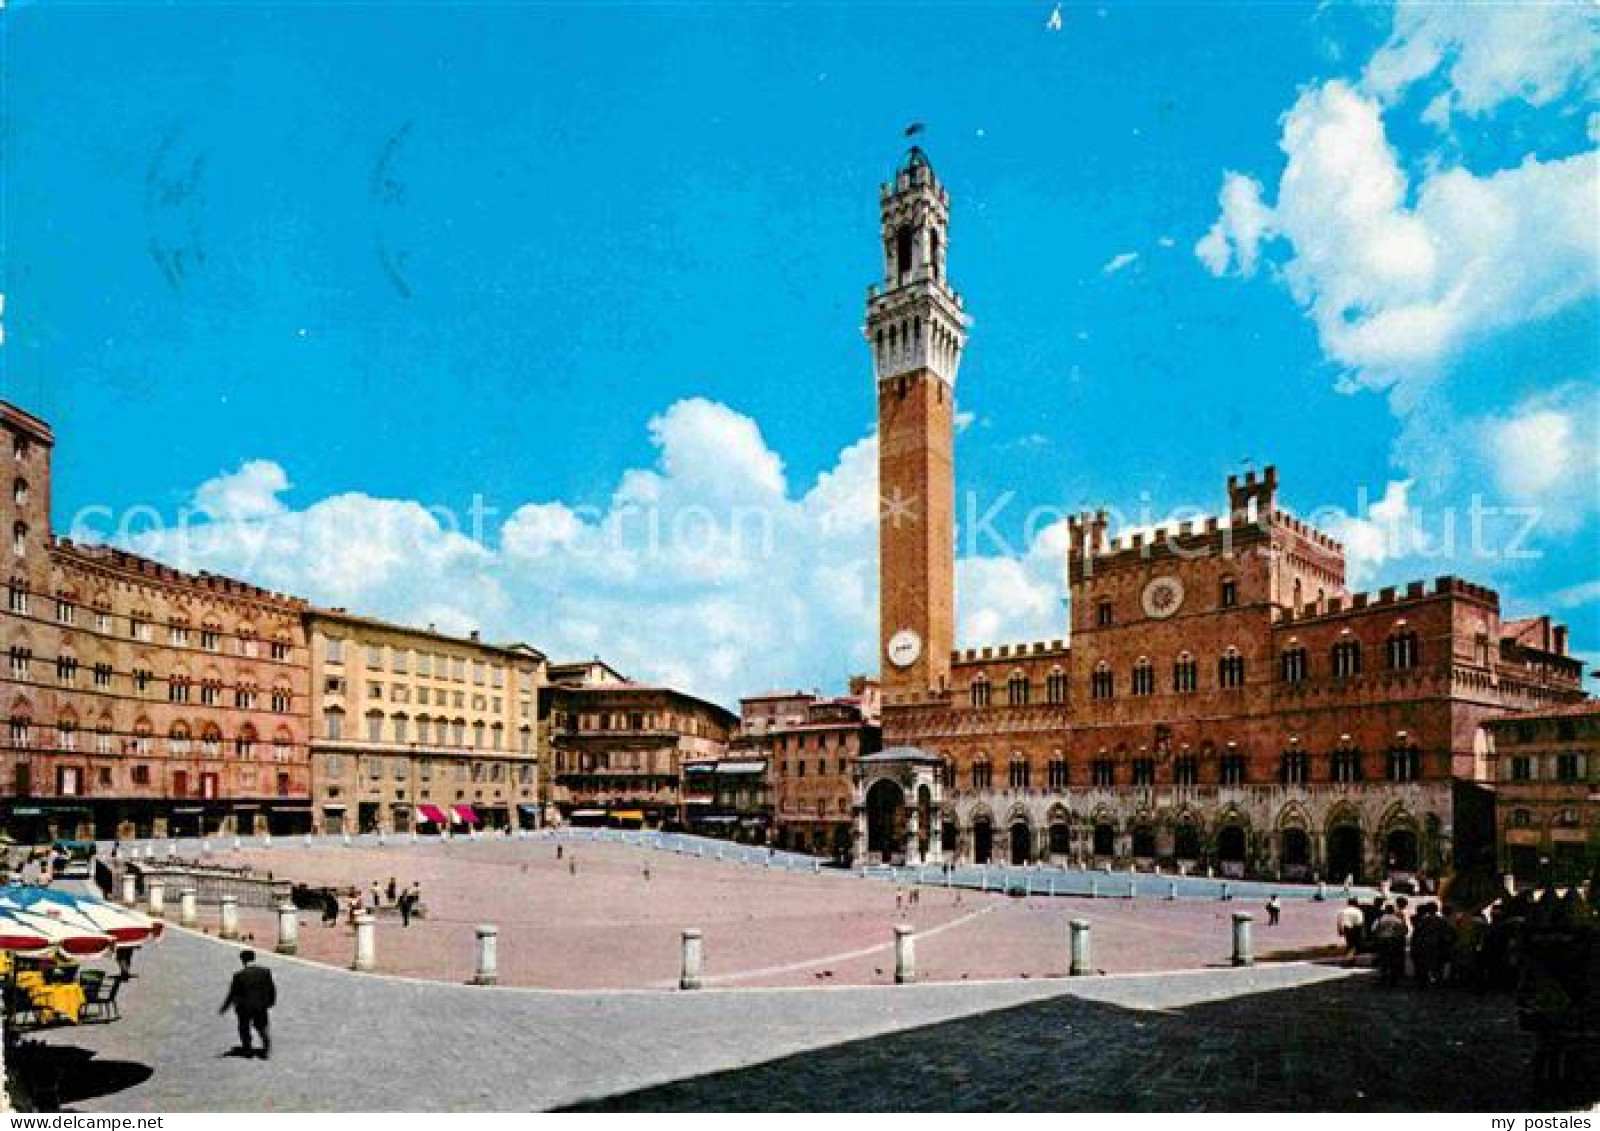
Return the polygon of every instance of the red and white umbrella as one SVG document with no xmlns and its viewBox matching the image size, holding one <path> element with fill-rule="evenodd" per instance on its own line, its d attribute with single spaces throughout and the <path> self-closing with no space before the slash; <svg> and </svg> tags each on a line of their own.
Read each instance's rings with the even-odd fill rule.
<svg viewBox="0 0 1600 1131">
<path fill-rule="evenodd" d="M 114 939 L 75 913 L 63 909 L 53 908 L 46 914 L 9 907 L 0 909 L 0 916 L 44 937 L 48 945 L 63 955 L 76 959 L 101 954 L 114 945 Z"/>
<path fill-rule="evenodd" d="M 136 947 L 161 935 L 163 924 L 137 911 L 119 907 L 96 898 L 76 895 L 59 889 L 9 886 L 0 889 L 0 910 L 15 908 L 36 914 L 51 915 L 59 911 L 62 917 L 86 929 L 110 935 L 118 947 Z"/>
<path fill-rule="evenodd" d="M 13 918 L 7 913 L 0 911 L 0 951 L 24 954 L 35 954 L 50 949 L 52 945 L 51 939 L 47 934 L 35 927 Z"/>
</svg>

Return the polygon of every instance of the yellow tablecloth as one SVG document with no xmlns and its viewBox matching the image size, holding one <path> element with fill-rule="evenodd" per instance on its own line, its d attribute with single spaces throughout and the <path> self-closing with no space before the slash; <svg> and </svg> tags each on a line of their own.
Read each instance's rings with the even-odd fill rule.
<svg viewBox="0 0 1600 1131">
<path fill-rule="evenodd" d="M 16 984 L 28 996 L 29 1000 L 40 1012 L 44 1021 L 57 1018 L 77 1024 L 86 1000 L 86 995 L 81 985 L 74 983 L 49 984 L 45 982 L 42 975 L 35 971 L 23 971 L 16 976 Z"/>
</svg>

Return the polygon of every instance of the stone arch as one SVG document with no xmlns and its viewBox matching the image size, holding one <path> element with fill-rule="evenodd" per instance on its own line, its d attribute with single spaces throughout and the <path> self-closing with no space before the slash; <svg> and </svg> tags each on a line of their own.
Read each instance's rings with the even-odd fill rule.
<svg viewBox="0 0 1600 1131">
<path fill-rule="evenodd" d="M 1422 862 L 1422 846 L 1421 823 L 1416 816 L 1407 809 L 1403 802 L 1395 802 L 1386 809 L 1377 826 L 1378 844 L 1385 874 L 1396 873 L 1410 874 L 1420 870 Z"/>
<path fill-rule="evenodd" d="M 1333 881 L 1342 882 L 1346 877 L 1355 882 L 1362 880 L 1365 870 L 1365 832 L 1359 809 L 1350 803 L 1341 801 L 1330 808 L 1324 823 L 1324 856 L 1326 873 Z"/>
<path fill-rule="evenodd" d="M 1017 866 L 1031 863 L 1034 857 L 1034 837 L 1032 817 L 1022 805 L 1014 805 L 1007 816 L 1007 859 L 1010 864 Z"/>
<path fill-rule="evenodd" d="M 1292 801 L 1280 810 L 1276 822 L 1276 840 L 1274 851 L 1281 874 L 1290 879 L 1309 879 L 1314 867 L 1314 853 L 1312 837 L 1312 822 L 1308 813 L 1299 801 Z"/>
<path fill-rule="evenodd" d="M 867 852 L 877 853 L 886 858 L 900 851 L 904 845 L 907 804 L 906 792 L 901 784 L 888 777 L 880 777 L 867 787 L 865 798 L 867 829 Z"/>
<path fill-rule="evenodd" d="M 1250 838 L 1251 828 L 1249 819 L 1236 805 L 1229 803 L 1218 816 L 1215 823 L 1213 842 L 1213 850 L 1219 866 L 1225 874 L 1241 875 L 1250 860 Z"/>
<path fill-rule="evenodd" d="M 973 862 L 986 865 L 993 858 L 994 818 L 987 806 L 980 804 L 974 808 L 969 817 L 969 823 Z"/>
<path fill-rule="evenodd" d="M 1050 807 L 1046 816 L 1047 840 L 1046 847 L 1049 857 L 1070 855 L 1072 840 L 1072 816 L 1065 806 L 1058 801 Z"/>
</svg>

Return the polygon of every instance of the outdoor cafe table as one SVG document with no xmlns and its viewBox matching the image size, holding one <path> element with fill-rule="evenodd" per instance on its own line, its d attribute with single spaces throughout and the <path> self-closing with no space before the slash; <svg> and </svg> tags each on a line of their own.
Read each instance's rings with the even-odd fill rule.
<svg viewBox="0 0 1600 1131">
<path fill-rule="evenodd" d="M 86 1003 L 86 996 L 83 987 L 76 982 L 64 983 L 48 983 L 39 971 L 21 971 L 16 976 L 16 985 L 26 995 L 45 1020 L 57 1017 L 76 1024 Z"/>
</svg>

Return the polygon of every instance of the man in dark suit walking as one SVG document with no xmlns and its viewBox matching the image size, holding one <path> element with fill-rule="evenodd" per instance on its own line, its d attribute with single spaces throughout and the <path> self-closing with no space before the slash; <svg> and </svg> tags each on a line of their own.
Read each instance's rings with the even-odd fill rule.
<svg viewBox="0 0 1600 1131">
<path fill-rule="evenodd" d="M 270 1056 L 269 1011 L 276 1003 L 275 985 L 270 971 L 255 964 L 255 951 L 246 949 L 239 955 L 243 967 L 233 976 L 228 994 L 219 1012 L 226 1012 L 230 1006 L 235 1010 L 241 1048 L 246 1056 L 252 1055 L 252 1028 L 261 1036 L 261 1055 L 264 1060 Z"/>
</svg>

